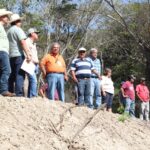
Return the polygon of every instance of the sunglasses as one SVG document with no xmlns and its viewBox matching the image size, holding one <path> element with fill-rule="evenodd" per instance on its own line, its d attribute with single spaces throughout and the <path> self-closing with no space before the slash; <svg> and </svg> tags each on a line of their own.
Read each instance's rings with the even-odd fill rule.
<svg viewBox="0 0 150 150">
<path fill-rule="evenodd" d="M 85 51 L 79 51 L 79 53 L 85 53 Z"/>
</svg>

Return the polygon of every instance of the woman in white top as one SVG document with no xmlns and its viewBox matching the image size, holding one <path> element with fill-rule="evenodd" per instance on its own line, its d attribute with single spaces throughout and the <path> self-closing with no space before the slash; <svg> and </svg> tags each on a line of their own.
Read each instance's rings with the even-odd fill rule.
<svg viewBox="0 0 150 150">
<path fill-rule="evenodd" d="M 104 76 L 102 76 L 102 84 L 101 82 L 102 86 L 102 91 L 104 98 L 104 103 L 106 103 L 106 110 L 110 112 L 112 112 L 112 104 L 114 93 L 114 84 L 111 78 L 112 73 L 111 69 L 107 68 L 106 68 L 104 72 Z"/>
</svg>

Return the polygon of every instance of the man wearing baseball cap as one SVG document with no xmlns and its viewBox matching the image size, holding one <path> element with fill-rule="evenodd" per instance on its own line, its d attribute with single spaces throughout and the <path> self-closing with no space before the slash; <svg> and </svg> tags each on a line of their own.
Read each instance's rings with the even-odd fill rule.
<svg viewBox="0 0 150 150">
<path fill-rule="evenodd" d="M 25 57 L 24 54 L 25 52 L 26 56 L 26 59 L 29 61 L 31 61 L 31 56 L 25 40 L 27 38 L 24 31 L 23 31 L 21 27 L 22 23 L 22 18 L 17 14 L 13 14 L 10 19 L 11 26 L 9 30 L 8 31 L 8 36 L 10 48 L 10 62 L 12 71 L 9 80 L 9 90 L 16 93 L 16 96 L 24 96 L 24 83 L 25 73 L 22 69 L 21 71 L 21 66 Z M 14 86 L 15 84 L 15 88 Z"/>
<path fill-rule="evenodd" d="M 139 99 L 141 103 L 141 104 L 140 119 L 143 120 L 144 120 L 144 118 L 145 116 L 145 120 L 148 121 L 149 121 L 149 105 L 150 95 L 148 87 L 146 85 L 146 79 L 142 77 L 140 80 L 140 85 L 139 83 L 136 87 L 136 92 Z"/>
<path fill-rule="evenodd" d="M 129 75 L 131 76 L 128 76 L 128 80 L 122 85 L 121 90 L 123 96 L 126 100 L 125 109 L 125 113 L 129 114 L 131 117 L 135 117 L 135 95 L 134 82 L 136 79 L 137 78 L 133 75 Z"/>
<path fill-rule="evenodd" d="M 93 65 L 86 57 L 86 49 L 84 47 L 80 47 L 78 51 L 78 58 L 75 58 L 72 62 L 71 67 L 71 71 L 74 82 L 77 84 L 78 90 L 78 105 L 82 105 L 87 104 L 87 105 L 89 108 L 93 108 L 93 101 L 92 103 L 90 96 L 91 98 L 91 76 L 92 72 L 95 73 L 100 79 L 100 74 L 97 73 Z"/>
<path fill-rule="evenodd" d="M 5 33 L 4 25 L 8 24 L 9 20 L 9 18 L 12 14 L 13 13 L 4 9 L 0 9 L 0 94 L 4 96 L 14 96 L 14 94 L 9 92 L 8 89 L 8 79 L 10 75 L 11 71 L 9 59 L 9 43 L 6 32 Z"/>
<path fill-rule="evenodd" d="M 29 83 L 28 90 L 28 96 L 29 98 L 34 97 L 38 96 L 37 95 L 37 78 L 36 74 L 38 73 L 38 63 L 39 65 L 38 55 L 36 47 L 36 43 L 35 43 L 38 39 L 38 34 L 41 33 L 34 28 L 30 28 L 28 31 L 28 38 L 26 40 L 27 46 L 30 52 L 31 56 L 32 59 L 30 60 L 34 63 L 35 67 L 34 74 L 32 75 L 28 74 Z"/>
</svg>

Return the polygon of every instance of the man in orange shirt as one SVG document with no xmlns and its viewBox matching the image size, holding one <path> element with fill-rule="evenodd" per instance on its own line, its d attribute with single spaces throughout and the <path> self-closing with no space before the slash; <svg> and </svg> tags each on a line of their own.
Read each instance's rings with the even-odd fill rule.
<svg viewBox="0 0 150 150">
<path fill-rule="evenodd" d="M 41 63 L 40 61 L 40 66 L 44 76 L 45 76 L 48 84 L 47 97 L 52 100 L 54 100 L 55 90 L 57 90 L 58 91 L 59 99 L 64 102 L 65 101 L 64 88 L 64 79 L 67 80 L 68 80 L 67 74 L 66 71 L 66 66 L 65 62 L 63 58 L 59 53 L 60 49 L 60 45 L 57 43 L 53 43 L 50 52 L 42 58 Z"/>
</svg>

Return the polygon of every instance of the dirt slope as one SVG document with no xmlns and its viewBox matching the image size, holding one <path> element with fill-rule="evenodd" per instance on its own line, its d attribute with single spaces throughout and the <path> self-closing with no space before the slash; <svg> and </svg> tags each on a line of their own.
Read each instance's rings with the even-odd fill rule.
<svg viewBox="0 0 150 150">
<path fill-rule="evenodd" d="M 128 120 L 124 123 L 118 121 L 119 115 L 107 113 L 102 111 L 99 112 L 93 119 L 79 134 L 75 136 L 75 135 L 92 115 L 96 111 L 83 107 L 76 107 L 71 104 L 64 104 L 64 103 L 45 100 L 38 98 L 30 100 L 25 98 L 8 98 L 0 97 L 0 150 L 150 150 L 150 128 L 149 123 L 144 123 L 137 120 Z"/>
</svg>

